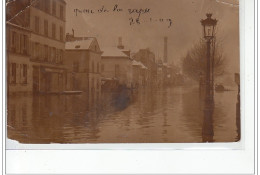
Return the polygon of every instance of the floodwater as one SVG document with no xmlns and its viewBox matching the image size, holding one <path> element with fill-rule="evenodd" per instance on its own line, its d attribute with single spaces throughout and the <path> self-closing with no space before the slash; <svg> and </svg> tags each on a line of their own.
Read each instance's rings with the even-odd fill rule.
<svg viewBox="0 0 260 175">
<path fill-rule="evenodd" d="M 148 88 L 140 90 L 137 94 L 135 93 L 129 104 L 119 107 L 109 105 L 105 99 L 101 101 L 105 104 L 101 106 L 89 106 L 86 94 L 74 95 L 40 95 L 36 96 L 28 95 L 20 95 L 8 97 L 7 134 L 10 139 L 16 140 L 22 143 L 176 143 L 199 142 L 211 141 L 216 142 L 233 142 L 239 140 L 240 134 L 240 119 L 236 116 L 237 94 L 237 90 L 215 93 L 213 114 L 210 116 L 204 116 L 204 100 L 201 96 L 197 87 L 182 87 L 176 87 L 157 89 Z"/>
</svg>

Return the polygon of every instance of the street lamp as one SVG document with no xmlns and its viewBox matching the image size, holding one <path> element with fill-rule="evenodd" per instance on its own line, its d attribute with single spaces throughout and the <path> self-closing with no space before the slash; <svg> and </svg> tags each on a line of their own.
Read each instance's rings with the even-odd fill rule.
<svg viewBox="0 0 260 175">
<path fill-rule="evenodd" d="M 215 34 L 215 29 L 217 22 L 217 20 L 215 19 L 210 18 L 212 17 L 212 14 L 210 13 L 208 13 L 206 14 L 207 18 L 203 20 L 201 20 L 201 23 L 203 27 L 203 33 L 204 37 L 206 40 L 210 40 L 214 38 Z"/>
<path fill-rule="evenodd" d="M 217 23 L 217 19 L 212 19 L 212 14 L 208 13 L 207 15 L 206 13 L 207 18 L 203 20 L 201 20 L 201 22 L 203 29 L 203 36 L 206 41 L 207 45 L 207 49 L 206 68 L 206 95 L 205 100 L 204 115 L 204 119 L 202 133 L 202 138 L 203 142 L 212 142 L 214 133 L 212 122 L 213 122 L 212 118 L 213 112 L 213 78 L 214 74 L 213 73 L 214 65 L 211 61 L 210 55 L 210 49 L 211 41 L 214 39 L 215 35 L 215 28 Z M 212 68 L 211 70 L 211 66 L 212 64 Z M 213 74 L 212 75 L 212 76 L 209 75 Z"/>
<path fill-rule="evenodd" d="M 217 20 L 216 19 L 212 19 L 212 14 L 210 13 L 208 13 L 206 14 L 207 18 L 203 20 L 201 20 L 201 22 L 203 29 L 203 34 L 205 41 L 206 39 L 207 45 L 207 56 L 206 73 L 206 103 L 209 103 L 212 99 L 213 101 L 213 72 L 212 73 L 212 77 L 209 75 L 211 75 L 211 71 L 210 67 L 211 63 L 210 54 L 210 47 L 211 41 L 215 36 L 215 30 L 217 22 Z M 213 67 L 214 65 L 212 62 L 212 71 L 213 71 Z M 212 83 L 212 86 L 209 85 Z M 212 89 L 210 88 L 211 86 L 212 88 Z"/>
</svg>

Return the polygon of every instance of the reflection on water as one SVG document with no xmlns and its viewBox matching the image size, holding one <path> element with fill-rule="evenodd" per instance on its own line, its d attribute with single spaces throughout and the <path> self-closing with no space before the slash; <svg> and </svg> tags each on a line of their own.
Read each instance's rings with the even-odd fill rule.
<svg viewBox="0 0 260 175">
<path fill-rule="evenodd" d="M 229 91 L 215 94 L 214 109 L 211 115 L 205 115 L 204 105 L 204 101 L 196 87 L 176 87 L 164 89 L 145 89 L 141 90 L 130 99 L 128 105 L 121 106 L 111 105 L 111 94 L 102 94 L 102 101 L 101 105 L 90 104 L 86 94 L 72 95 L 52 95 L 32 96 L 28 95 L 12 96 L 8 98 L 8 114 L 7 121 L 8 137 L 23 143 L 152 143 L 165 142 L 169 143 L 184 142 L 206 142 L 210 141 L 221 142 L 231 142 L 239 140 L 240 136 L 240 118 L 237 112 L 237 91 Z"/>
</svg>

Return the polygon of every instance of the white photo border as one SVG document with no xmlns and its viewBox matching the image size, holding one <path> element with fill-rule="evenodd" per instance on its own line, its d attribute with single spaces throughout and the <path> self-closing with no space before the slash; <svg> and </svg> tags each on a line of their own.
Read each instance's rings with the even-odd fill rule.
<svg viewBox="0 0 260 175">
<path fill-rule="evenodd" d="M 80 149 L 74 149 L 68 148 L 62 149 L 63 145 L 50 145 L 49 149 L 47 145 L 40 145 L 48 148 L 42 149 L 33 146 L 30 148 L 26 147 L 14 148 L 6 150 L 7 139 L 6 134 L 6 99 L 5 42 L 5 1 L 2 1 L 1 6 L 2 12 L 1 17 L 2 23 L 1 31 L 2 47 L 2 56 L 0 78 L 0 82 L 2 82 L 1 104 L 2 118 L 1 132 L 2 136 L 2 174 L 81 174 L 85 173 L 114 174 L 120 174 L 124 173 L 131 174 L 161 174 L 165 173 L 178 174 L 257 174 L 258 170 L 257 166 L 258 162 L 258 106 L 258 49 L 258 0 L 240 0 L 240 5 L 244 3 L 243 12 L 240 7 L 240 31 L 240 49 L 241 86 L 242 91 L 241 98 L 241 115 L 243 115 L 241 123 L 241 136 L 245 143 L 236 147 L 235 145 L 221 147 L 217 142 L 213 147 L 209 145 L 196 147 L 191 143 L 189 147 L 175 146 L 172 148 L 166 147 L 162 144 L 158 150 L 158 144 L 142 144 L 115 144 L 120 147 L 114 147 L 113 144 L 88 144 L 88 148 L 83 145 L 78 145 Z M 105 146 L 112 146 L 113 147 L 105 149 Z M 137 149 L 140 145 L 143 149 Z"/>
</svg>

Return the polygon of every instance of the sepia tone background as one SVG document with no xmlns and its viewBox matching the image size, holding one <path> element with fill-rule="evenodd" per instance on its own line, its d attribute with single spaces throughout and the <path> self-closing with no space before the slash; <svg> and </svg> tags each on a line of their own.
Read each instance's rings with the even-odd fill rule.
<svg viewBox="0 0 260 175">
<path fill-rule="evenodd" d="M 228 63 L 226 71 L 230 73 L 239 72 L 239 13 L 238 0 L 228 0 L 224 1 L 208 0 L 198 0 L 194 1 L 190 0 L 176 1 L 167 0 L 159 1 L 155 0 L 147 1 L 142 1 L 134 0 L 130 2 L 128 1 L 110 1 L 100 0 L 93 2 L 90 0 L 78 0 L 76 1 L 68 0 L 66 9 L 67 13 L 67 19 L 66 28 L 67 32 L 71 32 L 72 27 L 81 36 L 94 36 L 101 39 L 100 46 L 117 46 L 118 36 L 122 36 L 124 41 L 131 50 L 135 51 L 145 47 L 150 48 L 154 51 L 157 57 L 163 57 L 163 45 L 161 41 L 164 36 L 169 36 L 168 47 L 171 49 L 168 53 L 170 62 L 180 63 L 180 58 L 186 54 L 187 48 L 191 48 L 198 40 L 199 36 L 202 36 L 202 32 L 201 25 L 199 21 L 204 18 L 206 13 L 211 12 L 215 18 L 219 20 L 217 27 L 218 32 L 217 36 L 219 40 L 223 40 L 223 50 L 227 56 Z M 132 8 L 151 8 L 151 13 L 147 15 L 143 15 L 144 18 L 150 17 L 173 18 L 173 26 L 167 29 L 166 24 L 150 23 L 142 25 L 129 26 L 128 17 L 130 16 L 126 13 L 120 14 L 110 13 L 104 17 L 104 15 L 96 14 L 91 15 L 75 16 L 73 9 L 82 7 L 87 8 L 96 8 L 104 5 L 107 7 L 112 7 L 116 4 L 120 4 L 120 7 L 125 9 Z"/>
<path fill-rule="evenodd" d="M 194 142 L 232 142 L 240 140 L 240 115 L 239 78 L 239 0 L 227 0 L 223 1 L 213 0 L 148 0 L 115 1 L 85 0 L 15 0 L 6 2 L 7 13 L 6 24 L 7 29 L 6 38 L 7 43 L 8 89 L 8 105 L 7 128 L 8 138 L 24 143 L 171 143 Z M 205 65 L 206 52 L 200 20 L 206 18 L 206 13 L 213 13 L 212 18 L 218 19 L 216 34 L 216 59 L 214 85 L 221 88 L 214 93 L 214 104 L 210 106 L 212 113 L 205 114 L 207 103 L 205 103 Z M 137 20 L 139 15 L 135 13 L 129 14 L 128 9 L 150 9 L 149 12 L 140 15 L 140 24 L 131 24 L 130 18 Z M 109 12 L 97 12 L 103 5 Z M 116 4 L 122 12 L 112 12 Z M 75 9 L 81 10 L 85 9 L 85 13 L 75 14 Z M 172 20 L 171 26 L 168 19 Z M 88 12 L 94 10 L 93 14 Z"/>
</svg>

